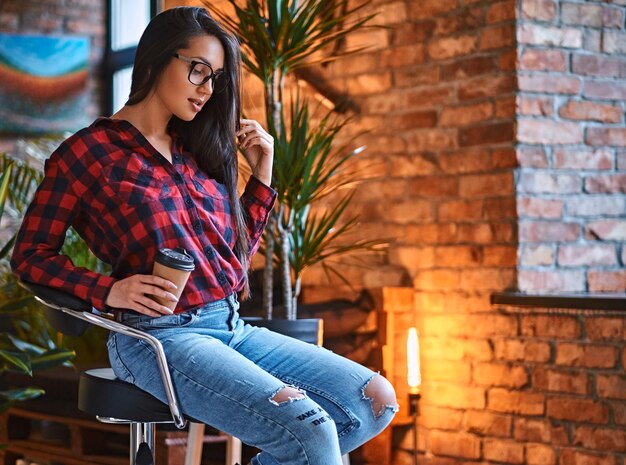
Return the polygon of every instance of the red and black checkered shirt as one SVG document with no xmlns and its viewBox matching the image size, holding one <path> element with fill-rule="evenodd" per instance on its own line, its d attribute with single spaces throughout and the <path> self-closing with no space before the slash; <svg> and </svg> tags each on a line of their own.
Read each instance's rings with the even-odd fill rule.
<svg viewBox="0 0 626 465">
<path fill-rule="evenodd" d="M 103 309 L 110 288 L 117 280 L 136 274 L 151 274 L 156 251 L 160 248 L 184 247 L 194 258 L 196 268 L 192 273 L 175 311 L 183 312 L 230 295 L 243 287 L 243 267 L 233 252 L 236 237 L 226 188 L 200 170 L 193 158 L 176 138 L 172 150 L 172 164 L 159 154 L 133 125 L 126 121 L 101 118 L 63 142 L 45 163 L 45 177 L 24 217 L 11 260 L 12 269 L 21 280 L 55 287 L 90 302 L 96 308 Z M 257 250 L 261 236 L 276 197 L 275 191 L 252 176 L 241 198 L 247 217 L 252 253 Z M 70 224 L 80 234 L 98 258 L 112 265 L 112 276 L 106 276 L 73 265 L 71 258 L 58 254 Z"/>
</svg>

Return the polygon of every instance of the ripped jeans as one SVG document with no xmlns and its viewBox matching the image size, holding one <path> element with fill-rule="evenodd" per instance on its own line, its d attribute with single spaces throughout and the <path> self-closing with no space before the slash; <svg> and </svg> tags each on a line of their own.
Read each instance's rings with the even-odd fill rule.
<svg viewBox="0 0 626 465">
<path fill-rule="evenodd" d="M 368 384 L 376 377 L 388 382 L 369 369 L 320 347 L 246 324 L 238 317 L 238 300 L 233 296 L 210 304 L 187 313 L 158 317 L 125 314 L 122 322 L 156 336 L 163 345 L 180 405 L 184 414 L 234 436 L 262 451 L 252 459 L 251 465 L 341 465 L 341 455 L 351 451 L 378 434 L 390 423 L 397 409 L 392 387 L 393 402 L 377 402 L 367 391 Z M 120 379 L 133 383 L 165 402 L 166 397 L 153 352 L 145 342 L 113 332 L 107 341 L 111 365 Z"/>
</svg>

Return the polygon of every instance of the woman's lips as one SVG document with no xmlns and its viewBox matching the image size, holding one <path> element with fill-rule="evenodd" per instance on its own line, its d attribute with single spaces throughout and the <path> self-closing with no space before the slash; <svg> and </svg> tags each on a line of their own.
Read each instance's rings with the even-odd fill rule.
<svg viewBox="0 0 626 465">
<path fill-rule="evenodd" d="M 204 103 L 203 101 L 195 99 L 188 99 L 192 105 L 194 110 L 195 111 L 197 112 L 201 111 L 202 107 Z"/>
</svg>

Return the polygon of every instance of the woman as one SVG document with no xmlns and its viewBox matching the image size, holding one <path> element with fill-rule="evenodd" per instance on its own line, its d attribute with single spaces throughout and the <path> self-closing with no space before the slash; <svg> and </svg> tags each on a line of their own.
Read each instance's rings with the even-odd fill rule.
<svg viewBox="0 0 626 465">
<path fill-rule="evenodd" d="M 354 449 L 387 427 L 397 409 L 394 390 L 384 377 L 324 349 L 245 324 L 238 316 L 237 292 L 247 293 L 247 270 L 251 255 L 255 252 L 277 194 L 270 188 L 274 140 L 256 121 L 240 119 L 240 56 L 237 41 L 201 8 L 182 7 L 163 12 L 150 22 L 138 45 L 128 103 L 110 118 L 100 118 L 64 142 L 46 162 L 45 178 L 25 216 L 12 257 L 12 268 L 20 279 L 56 287 L 84 299 L 97 308 L 114 311 L 119 321 L 149 332 L 162 342 L 183 412 L 263 450 L 250 462 L 255 465 L 340 465 L 341 455 Z M 152 351 L 141 341 L 114 333 L 108 340 L 109 358 L 117 376 L 167 401 Z M 175 284 L 150 274 L 158 248 L 184 247 L 194 258 L 195 268 L 179 300 L 174 296 Z M 69 257 L 58 254 L 70 224 L 79 232 L 96 255 L 114 268 L 111 277 L 73 266 Z M 240 146 L 253 173 L 240 200 L 237 195 L 237 146 Z M 174 312 L 150 298 L 149 294 L 177 302 Z"/>
</svg>

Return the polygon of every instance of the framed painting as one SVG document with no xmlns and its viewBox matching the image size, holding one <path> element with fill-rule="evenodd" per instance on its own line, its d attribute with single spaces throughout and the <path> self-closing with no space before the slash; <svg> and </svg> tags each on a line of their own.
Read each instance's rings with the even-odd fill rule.
<svg viewBox="0 0 626 465">
<path fill-rule="evenodd" d="M 86 108 L 89 103 L 89 97 L 87 92 L 89 41 L 88 37 L 0 34 L 0 132 L 7 134 L 34 134 L 55 133 L 77 130 L 89 124 Z"/>
</svg>

